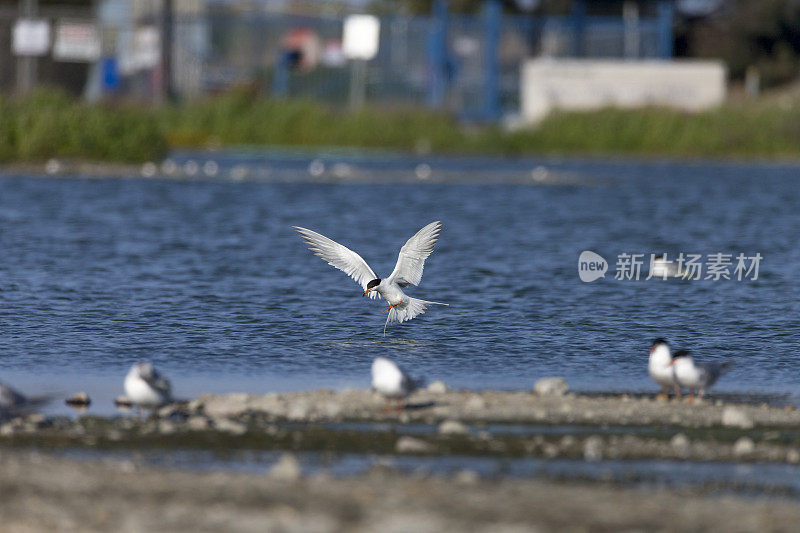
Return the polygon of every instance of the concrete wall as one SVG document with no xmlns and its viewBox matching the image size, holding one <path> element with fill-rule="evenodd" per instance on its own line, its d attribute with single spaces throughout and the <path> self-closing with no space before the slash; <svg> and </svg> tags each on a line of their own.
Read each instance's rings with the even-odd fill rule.
<svg viewBox="0 0 800 533">
<path fill-rule="evenodd" d="M 528 123 L 538 122 L 553 110 L 588 110 L 608 107 L 633 108 L 647 106 L 667 106 L 689 111 L 697 111 L 715 107 L 724 101 L 726 89 L 726 73 L 724 65 L 717 61 L 667 61 L 657 60 L 635 61 L 536 58 L 528 60 L 522 65 L 521 86 L 521 110 L 523 120 Z"/>
</svg>

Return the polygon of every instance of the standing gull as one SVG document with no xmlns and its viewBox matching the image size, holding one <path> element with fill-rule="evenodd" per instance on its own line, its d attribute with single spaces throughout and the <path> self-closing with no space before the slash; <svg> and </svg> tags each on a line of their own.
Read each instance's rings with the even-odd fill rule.
<svg viewBox="0 0 800 533">
<path fill-rule="evenodd" d="M 377 357 L 373 362 L 371 370 L 372 378 L 372 388 L 384 396 L 387 400 L 386 410 L 389 409 L 391 401 L 395 400 L 399 402 L 395 409 L 399 410 L 402 409 L 404 399 L 421 385 L 421 380 L 416 380 L 412 377 L 393 361 L 383 357 Z"/>
<path fill-rule="evenodd" d="M 695 390 L 698 392 L 698 399 L 702 399 L 706 390 L 715 384 L 718 379 L 726 372 L 733 363 L 732 361 L 721 362 L 707 362 L 695 363 L 689 352 L 685 350 L 679 350 L 674 353 L 672 363 L 675 380 L 678 387 L 686 388 L 690 390 L 690 400 L 694 397 Z"/>
<path fill-rule="evenodd" d="M 132 403 L 142 407 L 149 407 L 154 409 L 171 401 L 171 385 L 169 381 L 155 370 L 154 366 L 149 362 L 141 362 L 134 364 L 126 376 L 124 383 L 125 393 Z"/>
<path fill-rule="evenodd" d="M 320 234 L 305 228 L 294 226 L 309 247 L 311 251 L 336 268 L 343 271 L 356 281 L 364 290 L 363 296 L 369 294 L 370 298 L 380 296 L 389 302 L 388 314 L 384 329 L 384 337 L 389 323 L 408 321 L 425 312 L 429 305 L 449 305 L 409 297 L 401 290 L 411 285 L 417 286 L 421 281 L 425 261 L 432 252 L 442 228 L 441 221 L 435 221 L 425 226 L 409 239 L 401 249 L 394 269 L 388 278 L 380 279 L 359 254 Z"/>
</svg>

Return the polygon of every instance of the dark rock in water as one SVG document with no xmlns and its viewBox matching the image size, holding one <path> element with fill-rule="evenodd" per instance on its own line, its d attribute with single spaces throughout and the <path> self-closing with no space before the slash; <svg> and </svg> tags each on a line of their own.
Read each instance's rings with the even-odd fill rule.
<svg viewBox="0 0 800 533">
<path fill-rule="evenodd" d="M 69 397 L 65 400 L 66 405 L 73 407 L 83 408 L 87 407 L 91 404 L 91 400 L 87 393 L 83 392 L 79 392 Z"/>
<path fill-rule="evenodd" d="M 130 399 L 125 396 L 118 396 L 114 401 L 115 407 L 123 409 L 129 409 L 133 407 L 133 403 Z"/>
</svg>

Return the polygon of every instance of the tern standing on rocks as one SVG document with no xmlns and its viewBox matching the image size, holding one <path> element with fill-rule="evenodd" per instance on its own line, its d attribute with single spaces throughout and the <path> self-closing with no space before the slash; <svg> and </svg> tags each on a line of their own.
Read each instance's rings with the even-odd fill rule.
<svg viewBox="0 0 800 533">
<path fill-rule="evenodd" d="M 399 366 L 395 362 L 383 357 L 377 357 L 373 362 L 371 370 L 372 378 L 372 388 L 384 396 L 387 400 L 386 410 L 388 411 L 392 400 L 398 401 L 397 410 L 402 409 L 404 399 L 421 385 L 421 381 L 414 379 Z"/>
<path fill-rule="evenodd" d="M 340 244 L 320 234 L 305 228 L 294 226 L 314 254 L 320 257 L 331 265 L 349 275 L 364 289 L 363 295 L 369 294 L 370 298 L 381 296 L 389 302 L 388 314 L 384 329 L 384 337 L 386 333 L 386 326 L 391 322 L 402 323 L 424 313 L 429 305 L 449 305 L 409 297 L 401 290 L 411 285 L 417 286 L 421 281 L 425 261 L 432 252 L 442 228 L 441 221 L 435 221 L 425 226 L 409 239 L 401 249 L 393 272 L 386 279 L 379 278 L 360 255 Z"/>
<path fill-rule="evenodd" d="M 689 352 L 685 350 L 679 350 L 672 355 L 673 359 L 671 364 L 673 368 L 676 384 L 676 386 L 686 388 L 690 390 L 690 398 L 693 398 L 696 390 L 698 393 L 698 399 L 702 399 L 706 390 L 715 384 L 718 379 L 726 372 L 733 363 L 732 361 L 695 363 Z"/>
<path fill-rule="evenodd" d="M 677 398 L 681 397 L 680 389 L 676 383 L 672 363 L 673 356 L 671 355 L 668 343 L 662 338 L 656 338 L 652 343 L 649 350 L 650 354 L 649 357 L 648 370 L 651 377 L 655 382 L 661 386 L 661 390 L 656 398 L 666 398 L 668 388 L 673 387 Z"/>
<path fill-rule="evenodd" d="M 124 381 L 124 385 L 125 393 L 132 403 L 141 407 L 149 407 L 154 409 L 171 401 L 171 384 L 167 379 L 157 372 L 151 362 L 140 362 L 133 365 L 126 377 Z"/>
</svg>

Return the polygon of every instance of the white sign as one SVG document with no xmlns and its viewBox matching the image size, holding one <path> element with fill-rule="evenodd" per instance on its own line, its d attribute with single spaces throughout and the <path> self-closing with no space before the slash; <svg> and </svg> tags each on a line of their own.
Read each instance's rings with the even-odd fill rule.
<svg viewBox="0 0 800 533">
<path fill-rule="evenodd" d="M 157 27 L 153 26 L 146 26 L 136 29 L 134 45 L 134 61 L 139 69 L 150 69 L 155 67 L 160 63 L 161 55 L 160 34 Z"/>
<path fill-rule="evenodd" d="M 141 70 L 146 70 L 151 69 L 159 65 L 161 57 L 160 40 L 160 34 L 158 28 L 154 26 L 143 26 L 136 29 L 133 34 L 133 39 L 130 46 L 123 49 L 120 55 L 120 71 L 124 74 L 131 74 Z"/>
<path fill-rule="evenodd" d="M 75 62 L 94 62 L 100 57 L 101 49 L 100 39 L 96 26 L 90 23 L 70 22 L 61 22 L 56 26 L 53 55 L 56 60 Z"/>
<path fill-rule="evenodd" d="M 13 27 L 12 50 L 15 55 L 26 56 L 42 56 L 47 54 L 50 46 L 50 25 L 46 20 L 36 19 L 18 19 Z"/>
<path fill-rule="evenodd" d="M 370 15 L 351 15 L 346 18 L 344 23 L 343 40 L 343 50 L 347 58 L 369 60 L 373 58 L 377 55 L 379 44 L 380 21 L 377 17 Z"/>
<path fill-rule="evenodd" d="M 554 109 L 573 110 L 591 110 L 605 107 L 632 108 L 651 106 L 667 106 L 689 111 L 698 111 L 715 107 L 723 103 L 726 89 L 726 73 L 724 64 L 719 61 L 612 60 L 535 58 L 524 62 L 521 75 L 521 105 L 523 118 L 530 123 L 538 122 Z"/>
</svg>

